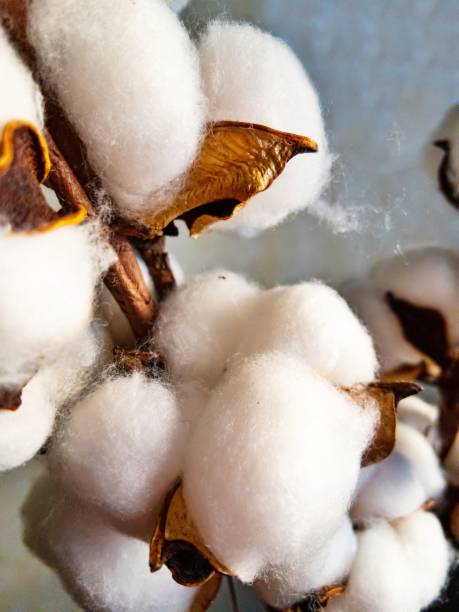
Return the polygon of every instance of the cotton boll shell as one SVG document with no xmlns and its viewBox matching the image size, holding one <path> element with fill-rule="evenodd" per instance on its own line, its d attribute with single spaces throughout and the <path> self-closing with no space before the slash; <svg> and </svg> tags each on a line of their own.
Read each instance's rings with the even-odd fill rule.
<svg viewBox="0 0 459 612">
<path fill-rule="evenodd" d="M 438 407 L 425 401 L 417 397 L 414 396 L 403 399 L 398 403 L 397 412 L 397 421 L 410 426 L 421 433 L 426 434 L 437 424 L 439 412 Z"/>
<path fill-rule="evenodd" d="M 362 454 L 372 436 L 377 414 L 370 407 L 364 411 L 342 393 L 311 370 L 288 356 L 272 353 L 237 362 L 226 374 L 220 386 L 215 389 L 192 434 L 184 464 L 184 494 L 190 514 L 203 539 L 217 558 L 243 581 L 250 582 L 269 565 L 285 563 L 292 555 L 318 550 L 338 527 L 347 508 L 358 476 Z M 295 524 L 295 534 L 292 538 L 291 526 Z"/>
<path fill-rule="evenodd" d="M 128 522 L 148 523 L 164 496 L 179 475 L 182 465 L 182 452 L 186 428 L 172 392 L 160 381 L 148 379 L 138 372 L 129 376 L 111 379 L 104 382 L 74 407 L 67 422 L 49 450 L 49 464 L 52 475 L 57 478 L 68 491 L 117 519 Z"/>
<path fill-rule="evenodd" d="M 21 385 L 36 369 L 37 365 L 55 357 L 60 348 L 75 340 L 87 326 L 92 315 L 94 288 L 99 276 L 113 260 L 113 254 L 104 244 L 95 226 L 87 225 L 66 227 L 48 233 L 31 235 L 2 233 L 0 239 L 0 385 Z"/>
<path fill-rule="evenodd" d="M 396 451 L 385 460 L 376 466 L 368 481 L 361 487 L 354 500 L 351 512 L 352 518 L 357 522 L 374 520 L 376 518 L 384 518 L 389 520 L 406 515 L 418 509 L 426 500 L 428 496 L 409 460 Z"/>
<path fill-rule="evenodd" d="M 34 0 L 29 12 L 29 38 L 37 54 L 42 74 L 55 90 L 60 101 L 87 148 L 89 161 L 124 214 L 136 217 L 142 211 L 157 210 L 160 199 L 154 194 L 182 175 L 193 161 L 199 146 L 204 118 L 204 101 L 200 86 L 199 64 L 196 51 L 186 31 L 172 10 L 163 2 L 156 0 L 140 0 L 117 3 L 115 11 L 112 0 Z"/>
<path fill-rule="evenodd" d="M 216 270 L 195 276 L 169 296 L 160 309 L 155 331 L 153 343 L 154 347 L 164 353 L 173 378 L 181 381 L 194 380 L 212 387 L 224 371 L 227 360 L 235 351 L 243 329 L 244 318 L 252 300 L 258 293 L 258 288 L 237 274 L 223 270 Z"/>
<path fill-rule="evenodd" d="M 67 589 L 79 605 L 94 612 L 118 611 L 127 612 L 186 612 L 196 593 L 196 589 L 192 589 L 176 584 L 166 566 L 152 575 L 148 563 L 148 543 L 127 536 L 111 527 L 102 516 L 70 499 L 63 497 L 61 492 L 53 487 L 49 480 L 42 480 L 33 490 L 25 507 L 26 541 L 36 554 L 57 570 Z"/>
<path fill-rule="evenodd" d="M 42 127 L 43 121 L 43 102 L 41 94 L 28 69 L 20 59 L 10 43 L 4 29 L 0 24 L 0 89 L 2 93 L 0 101 L 0 136 L 5 124 L 13 120 L 29 121 L 38 127 Z"/>
<path fill-rule="evenodd" d="M 234 230 L 249 235 L 277 224 L 293 212 L 306 207 L 318 198 L 329 176 L 331 163 L 317 94 L 299 60 L 285 42 L 248 24 L 212 22 L 199 42 L 199 50 L 204 90 L 209 100 L 209 116 L 212 121 L 233 120 L 263 124 L 275 129 L 312 137 L 319 145 L 319 153 L 299 155 L 291 160 L 283 172 L 266 191 L 253 197 L 247 206 L 230 221 L 216 225 L 219 230 Z"/>
<path fill-rule="evenodd" d="M 352 312 L 344 300 L 333 289 L 318 282 L 309 282 L 291 286 L 274 288 L 260 295 L 254 305 L 251 318 L 247 324 L 247 330 L 242 339 L 239 349 L 242 354 L 279 350 L 294 356 L 312 367 L 335 384 L 348 386 L 373 380 L 377 367 L 377 361 L 371 338 L 366 330 Z"/>
<path fill-rule="evenodd" d="M 303 555 L 290 559 L 285 566 L 271 568 L 265 577 L 255 583 L 255 590 L 262 599 L 271 606 L 278 608 L 286 608 L 299 601 L 308 593 L 340 582 L 345 579 L 350 570 L 357 547 L 357 540 L 350 521 L 346 515 L 343 520 L 341 525 L 324 546 L 313 555 Z"/>
</svg>

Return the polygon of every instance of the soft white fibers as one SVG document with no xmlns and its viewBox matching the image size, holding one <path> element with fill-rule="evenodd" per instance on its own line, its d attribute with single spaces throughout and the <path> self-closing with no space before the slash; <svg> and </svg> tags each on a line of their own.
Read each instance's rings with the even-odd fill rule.
<svg viewBox="0 0 459 612">
<path fill-rule="evenodd" d="M 76 339 L 88 325 L 92 312 L 95 285 L 100 275 L 113 260 L 113 254 L 105 246 L 95 227 L 88 224 L 82 226 L 65 227 L 48 233 L 31 235 L 0 233 L 0 385 L 15 385 L 23 383 L 39 363 L 54 355 L 61 347 Z"/>
<path fill-rule="evenodd" d="M 412 396 L 399 401 L 397 409 L 397 417 L 398 421 L 412 427 L 421 433 L 426 434 L 435 426 L 438 420 L 439 411 L 437 406 L 429 403 L 416 396 Z"/>
<path fill-rule="evenodd" d="M 276 566 L 269 569 L 265 576 L 255 584 L 255 589 L 263 600 L 271 606 L 279 608 L 286 608 L 299 601 L 309 592 L 319 590 L 320 588 L 340 583 L 349 573 L 357 547 L 357 541 L 349 518 L 345 516 L 340 526 L 330 539 L 313 555 L 300 553 L 297 557 L 293 557 L 283 566 Z"/>
<path fill-rule="evenodd" d="M 0 136 L 5 124 L 13 120 L 19 120 L 28 121 L 40 128 L 43 123 L 43 103 L 41 94 L 28 69 L 20 59 L 8 40 L 6 32 L 0 23 L 0 90 L 1 94 L 0 101 Z"/>
<path fill-rule="evenodd" d="M 297 156 L 288 163 L 284 171 L 265 192 L 255 196 L 248 205 L 231 221 L 216 225 L 217 229 L 232 229 L 248 235 L 277 224 L 290 214 L 311 204 L 318 198 L 329 176 L 331 163 L 317 94 L 299 60 L 285 42 L 248 24 L 212 22 L 199 43 L 199 50 L 204 90 L 209 100 L 209 117 L 212 121 L 231 120 L 260 123 L 275 129 L 304 135 L 315 139 L 319 146 L 319 152 Z"/>
<path fill-rule="evenodd" d="M 68 491 L 95 506 L 99 507 L 112 516 L 124 520 L 148 520 L 167 491 L 173 484 L 181 470 L 184 438 L 186 428 L 172 392 L 159 381 L 149 379 L 137 372 L 129 376 L 107 380 L 79 402 L 73 409 L 59 436 L 55 440 L 49 451 L 49 463 L 52 474 L 58 478 Z"/>
<path fill-rule="evenodd" d="M 253 297 L 259 292 L 258 288 L 237 274 L 223 270 L 216 270 L 195 276 L 169 296 L 160 309 L 154 337 L 154 346 L 165 354 L 171 373 L 176 380 L 192 379 L 212 386 L 224 372 L 227 359 L 233 354 L 244 328 L 243 322 Z"/>
<path fill-rule="evenodd" d="M 43 75 L 54 89 L 87 148 L 89 160 L 124 213 L 135 216 L 142 210 L 153 210 L 159 201 L 153 194 L 181 175 L 193 160 L 199 145 L 204 117 L 204 104 L 200 86 L 199 64 L 196 51 L 186 31 L 174 13 L 164 2 L 157 0 L 139 0 L 114 3 L 110 0 L 34 0 L 29 11 L 29 37 L 36 50 Z"/>
<path fill-rule="evenodd" d="M 416 512 L 392 526 L 384 522 L 374 524 L 371 528 L 358 535 L 358 551 L 352 569 L 346 591 L 343 596 L 331 601 L 327 607 L 332 612 L 393 612 L 397 610 L 405 612 L 418 612 L 432 601 L 439 595 L 447 575 L 449 560 L 448 545 L 437 518 L 433 515 L 425 512 Z"/>
<path fill-rule="evenodd" d="M 48 480 L 41 480 L 32 492 L 25 509 L 26 541 L 35 553 L 57 570 L 66 587 L 79 605 L 93 612 L 186 612 L 197 591 L 177 584 L 166 567 L 152 574 L 148 564 L 148 543 L 128 536 L 112 528 L 102 516 L 70 499 L 64 498 L 60 492 L 53 489 Z"/>
<path fill-rule="evenodd" d="M 206 543 L 221 561 L 236 573 L 241 580 L 251 582 L 266 566 L 285 563 L 291 555 L 319 549 L 338 527 L 347 508 L 358 476 L 362 454 L 372 436 L 377 415 L 369 406 L 365 411 L 313 371 L 292 358 L 279 353 L 261 355 L 235 364 L 226 374 L 220 386 L 215 389 L 192 434 L 184 465 L 184 492 L 190 513 Z"/>
<path fill-rule="evenodd" d="M 255 302 L 240 348 L 241 354 L 250 354 L 275 350 L 284 352 L 296 357 L 336 384 L 345 385 L 368 382 L 374 379 L 377 367 L 377 361 L 371 337 L 343 299 L 331 288 L 318 282 L 307 282 L 291 286 L 274 288 L 261 294 Z"/>
</svg>

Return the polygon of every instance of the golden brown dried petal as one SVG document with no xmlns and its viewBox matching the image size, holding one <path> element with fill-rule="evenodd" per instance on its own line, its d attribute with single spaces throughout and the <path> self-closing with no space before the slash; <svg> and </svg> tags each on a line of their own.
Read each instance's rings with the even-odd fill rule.
<svg viewBox="0 0 459 612">
<path fill-rule="evenodd" d="M 377 463 L 389 456 L 395 446 L 396 428 L 396 410 L 398 402 L 404 398 L 419 392 L 421 388 L 418 384 L 411 382 L 375 382 L 367 385 L 361 385 L 346 389 L 352 399 L 364 408 L 368 408 L 375 400 L 379 409 L 380 417 L 375 434 L 370 445 L 365 452 L 362 458 L 362 467 Z"/>
<path fill-rule="evenodd" d="M 311 139 L 303 136 L 278 131 L 265 126 L 238 122 L 223 121 L 211 125 L 192 168 L 189 172 L 183 187 L 172 201 L 166 203 L 160 211 L 146 216 L 140 220 L 154 234 L 160 234 L 174 219 L 184 219 L 193 237 L 215 222 L 232 218 L 254 195 L 268 188 L 283 170 L 290 159 L 299 153 L 316 152 L 319 146 Z"/>
<path fill-rule="evenodd" d="M 202 585 L 191 605 L 190 612 L 206 612 L 210 607 L 217 597 L 222 583 L 223 577 L 221 574 L 217 573 Z"/>
<path fill-rule="evenodd" d="M 164 563 L 171 571 L 175 581 L 185 586 L 199 586 L 213 578 L 216 573 L 228 575 L 234 574 L 217 560 L 204 544 L 188 513 L 183 495 L 182 486 L 180 482 L 169 494 L 166 499 L 156 522 L 150 546 L 150 567 L 152 571 L 158 571 Z"/>
<path fill-rule="evenodd" d="M 432 381 L 436 381 L 441 374 L 441 368 L 429 358 L 425 357 L 419 363 L 413 364 L 403 364 L 392 370 L 382 373 L 381 380 L 385 382 L 409 381 L 420 380 L 432 382 Z"/>
</svg>

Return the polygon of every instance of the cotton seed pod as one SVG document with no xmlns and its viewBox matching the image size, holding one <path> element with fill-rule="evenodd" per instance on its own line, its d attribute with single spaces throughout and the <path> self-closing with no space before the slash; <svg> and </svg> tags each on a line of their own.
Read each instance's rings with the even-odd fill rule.
<svg viewBox="0 0 459 612">
<path fill-rule="evenodd" d="M 169 296 L 162 306 L 157 319 L 153 343 L 155 348 L 164 353 L 172 376 L 178 381 L 195 380 L 210 387 L 216 383 L 224 371 L 227 360 L 236 351 L 246 313 L 253 297 L 259 293 L 258 288 L 237 274 L 222 269 L 197 275 L 191 279 Z"/>
<path fill-rule="evenodd" d="M 49 465 L 51 474 L 60 481 L 67 491 L 117 519 L 142 525 L 151 524 L 152 514 L 180 473 L 182 466 L 182 456 L 186 427 L 173 394 L 161 381 L 149 379 L 137 372 L 127 376 L 106 380 L 74 407 L 67 421 L 49 450 Z"/>
<path fill-rule="evenodd" d="M 377 419 L 376 407 L 361 408 L 347 396 L 297 360 L 279 353 L 271 353 L 236 362 L 226 373 L 221 383 L 214 391 L 192 433 L 185 459 L 183 480 L 185 500 L 191 517 L 206 544 L 219 561 L 243 581 L 250 582 L 268 566 L 286 563 L 291 556 L 319 549 L 337 529 L 348 506 L 357 480 L 362 454 L 371 439 Z M 295 538 L 291 537 L 291 525 L 295 525 Z"/>
<path fill-rule="evenodd" d="M 397 415 L 398 421 L 407 425 L 426 435 L 436 424 L 438 420 L 439 411 L 437 406 L 427 402 L 418 397 L 410 397 L 400 401 L 398 405 Z"/>
<path fill-rule="evenodd" d="M 38 556 L 57 570 L 66 588 L 78 605 L 95 612 L 117 611 L 130 612 L 187 612 L 196 594 L 196 589 L 189 589 L 174 582 L 168 569 L 164 568 L 152 575 L 148 565 L 148 543 L 128 536 L 114 529 L 104 517 L 66 497 L 45 479 L 38 482 L 31 493 L 25 507 L 26 542 Z"/>
<path fill-rule="evenodd" d="M 340 583 L 345 579 L 350 570 L 357 547 L 357 540 L 350 519 L 345 515 L 340 526 L 323 547 L 311 554 L 307 555 L 300 554 L 296 557 L 289 560 L 285 566 L 275 566 L 268 571 L 264 577 L 255 583 L 255 590 L 262 599 L 271 606 L 277 608 L 286 608 L 304 598 L 306 594 L 312 591 L 318 591 L 322 588 Z"/>
<path fill-rule="evenodd" d="M 0 235 L 0 385 L 23 385 L 39 365 L 54 357 L 62 347 L 75 340 L 87 326 L 92 315 L 95 286 L 101 274 L 113 261 L 114 255 L 101 238 L 95 225 L 65 227 L 47 233 L 25 234 L 12 234 L 4 230 Z"/>
<path fill-rule="evenodd" d="M 242 337 L 239 351 L 245 355 L 259 352 L 282 351 L 297 358 L 337 385 L 349 386 L 358 383 L 368 382 L 374 379 L 378 363 L 370 335 L 352 312 L 344 300 L 333 289 L 318 282 L 309 282 L 291 286 L 274 288 L 259 295 L 251 311 L 251 317 L 246 324 L 246 331 Z"/>
<path fill-rule="evenodd" d="M 4 28 L 0 25 L 0 89 L 2 93 L 0 101 L 0 135 L 6 123 L 15 120 L 28 121 L 40 128 L 43 123 L 43 103 L 41 94 L 28 69 L 21 60 L 9 42 Z"/>
<path fill-rule="evenodd" d="M 199 64 L 196 51 L 185 29 L 171 9 L 164 2 L 157 0 L 141 0 L 118 3 L 115 11 L 111 0 L 35 0 L 29 10 L 29 38 L 36 51 L 42 76 L 55 91 L 70 120 L 87 147 L 89 161 L 124 215 L 135 217 L 160 205 L 158 193 L 185 172 L 197 153 L 204 121 L 204 100 L 200 87 Z"/>
<path fill-rule="evenodd" d="M 250 235 L 279 223 L 289 215 L 313 203 L 319 196 L 329 176 L 331 163 L 317 94 L 299 60 L 285 42 L 248 24 L 212 22 L 200 40 L 199 49 L 204 91 L 208 99 L 210 121 L 233 120 L 257 123 L 276 129 L 310 137 L 318 143 L 318 153 L 299 156 L 291 160 L 283 172 L 268 189 L 252 198 L 249 205 L 230 221 L 216 225 L 218 229 L 231 230 Z M 234 57 L 243 57 L 243 61 L 235 62 Z"/>
</svg>

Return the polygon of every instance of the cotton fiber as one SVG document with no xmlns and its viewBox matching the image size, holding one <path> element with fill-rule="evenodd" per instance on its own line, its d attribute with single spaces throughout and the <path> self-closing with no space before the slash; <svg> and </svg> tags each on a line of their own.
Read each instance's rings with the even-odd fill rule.
<svg viewBox="0 0 459 612">
<path fill-rule="evenodd" d="M 240 350 L 243 355 L 276 350 L 291 354 L 312 367 L 335 384 L 344 385 L 367 382 L 374 379 L 377 367 L 377 360 L 370 335 L 352 312 L 344 300 L 331 288 L 318 282 L 306 282 L 294 286 L 278 287 L 260 294 L 252 309 L 252 316 L 247 325 L 247 331 L 242 340 Z"/>
<path fill-rule="evenodd" d="M 75 406 L 60 435 L 56 437 L 49 453 L 49 463 L 51 472 L 65 487 L 67 491 L 116 518 L 126 521 L 140 521 L 151 522 L 151 518 L 165 494 L 174 483 L 181 471 L 184 440 L 186 429 L 173 393 L 160 380 L 150 380 L 138 372 L 126 377 L 108 379 Z"/>
<path fill-rule="evenodd" d="M 276 566 L 270 569 L 263 578 L 255 584 L 255 589 L 260 597 L 271 606 L 284 609 L 304 598 L 307 593 L 313 591 L 342 582 L 349 572 L 357 549 L 357 540 L 350 521 L 346 515 L 337 530 L 321 549 L 313 554 L 300 555 L 289 560 L 285 566 Z"/>
<path fill-rule="evenodd" d="M 105 187 L 125 215 L 137 216 L 142 212 L 155 210 L 160 200 L 157 193 L 183 174 L 194 159 L 199 146 L 204 118 L 204 102 L 200 87 L 199 64 L 196 51 L 186 31 L 172 10 L 161 0 L 140 0 L 114 3 L 110 0 L 34 0 L 29 11 L 29 36 L 38 56 L 42 74 L 52 87 L 87 148 L 89 161 L 102 180 Z"/>
<path fill-rule="evenodd" d="M 31 122 L 39 128 L 43 126 L 43 103 L 41 94 L 29 70 L 21 60 L 11 45 L 4 29 L 0 24 L 0 89 L 1 93 L 0 102 L 0 136 L 5 124 L 13 120 L 19 120 Z"/>
<path fill-rule="evenodd" d="M 29 235 L 8 233 L 5 229 L 0 235 L 0 385 L 23 385 L 39 364 L 54 356 L 61 347 L 76 339 L 89 324 L 93 308 L 94 288 L 101 274 L 115 258 L 103 242 L 95 227 L 88 225 L 66 227 L 46 233 Z"/>
<path fill-rule="evenodd" d="M 149 548 L 147 543 L 124 534 L 111 527 L 103 517 L 69 498 L 64 498 L 61 492 L 54 489 L 48 480 L 40 480 L 33 490 L 25 507 L 26 541 L 36 554 L 57 570 L 67 589 L 79 605 L 93 612 L 187 612 L 197 590 L 181 586 L 174 581 L 169 571 L 165 566 L 157 572 L 152 574 L 148 565 Z"/>
<path fill-rule="evenodd" d="M 415 396 L 411 396 L 400 401 L 397 407 L 397 417 L 398 421 L 410 426 L 426 436 L 438 421 L 439 412 L 438 407 L 425 401 L 420 398 Z"/>
<path fill-rule="evenodd" d="M 221 562 L 232 570 L 243 582 L 250 582 L 269 566 L 286 563 L 290 556 L 318 550 L 338 528 L 348 507 L 358 476 L 362 454 L 372 437 L 377 415 L 370 405 L 364 410 L 306 366 L 288 356 L 276 353 L 255 356 L 249 360 L 236 360 L 212 395 L 192 433 L 184 463 L 184 492 L 190 514 L 205 542 Z"/>
<path fill-rule="evenodd" d="M 289 162 L 283 172 L 266 191 L 255 196 L 233 220 L 215 225 L 218 229 L 233 230 L 249 235 L 277 224 L 292 213 L 308 206 L 317 200 L 329 177 L 331 161 L 317 94 L 298 58 L 285 42 L 248 24 L 212 22 L 199 42 L 199 50 L 204 90 L 208 98 L 210 121 L 231 120 L 258 123 L 276 129 L 310 137 L 318 143 L 319 152 L 297 156 Z"/>
<path fill-rule="evenodd" d="M 216 270 L 195 276 L 169 296 L 162 306 L 157 320 L 153 346 L 164 353 L 172 376 L 177 380 L 193 380 L 212 386 L 224 372 L 226 361 L 236 350 L 243 328 L 243 322 L 251 302 L 259 291 L 257 287 L 237 274 L 223 270 Z"/>
<path fill-rule="evenodd" d="M 326 609 L 332 612 L 391 612 L 398 610 L 405 612 L 418 612 L 438 597 L 447 575 L 449 560 L 448 546 L 437 518 L 431 514 L 423 512 L 417 512 L 397 522 L 395 527 L 383 522 L 377 523 L 358 535 L 358 550 L 344 595 L 330 601 Z"/>
</svg>

